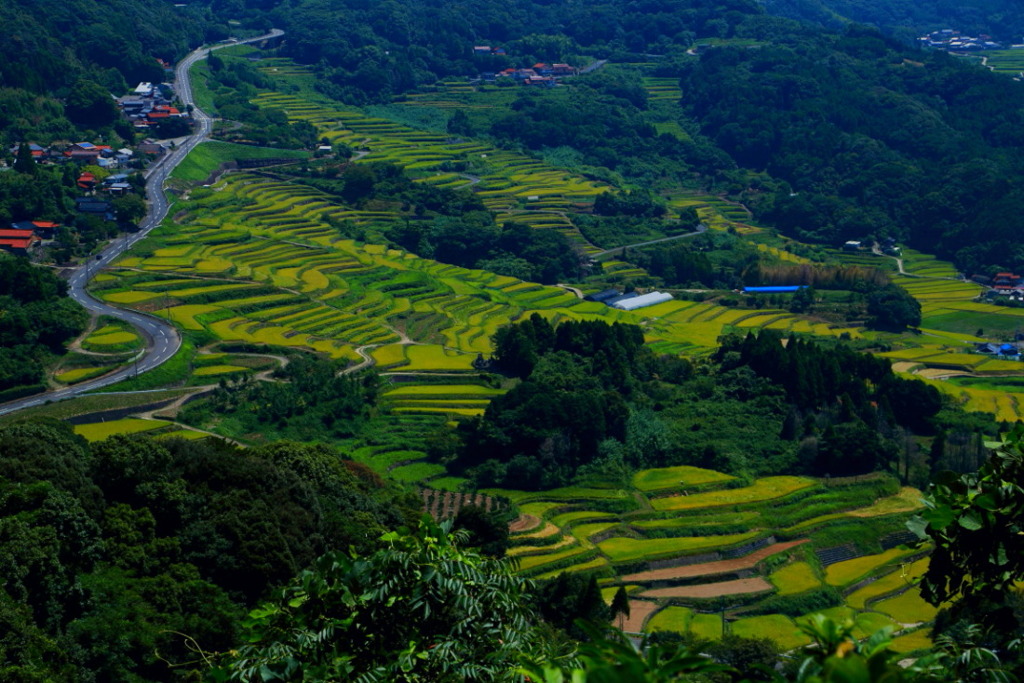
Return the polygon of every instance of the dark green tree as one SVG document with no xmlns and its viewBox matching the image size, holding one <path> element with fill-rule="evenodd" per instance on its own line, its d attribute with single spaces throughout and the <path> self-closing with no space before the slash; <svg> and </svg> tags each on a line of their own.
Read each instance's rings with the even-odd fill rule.
<svg viewBox="0 0 1024 683">
<path fill-rule="evenodd" d="M 902 329 L 908 327 L 918 327 L 921 323 L 921 304 L 905 290 L 897 285 L 889 285 L 871 293 L 868 297 L 868 312 L 872 317 L 872 322 L 874 326 L 890 329 Z"/>
<path fill-rule="evenodd" d="M 929 568 L 921 583 L 923 597 L 935 606 L 956 599 L 952 611 L 970 621 L 980 623 L 1010 637 L 1020 628 L 1005 598 L 1024 577 L 1024 437 L 1024 428 L 1017 425 L 977 472 L 960 475 L 949 472 L 940 473 L 925 498 L 926 510 L 907 524 L 918 536 L 935 544 L 929 563 Z"/>
<path fill-rule="evenodd" d="M 15 171 L 28 175 L 35 175 L 37 169 L 36 164 L 31 155 L 31 151 L 28 144 L 23 142 L 19 146 L 15 162 L 13 167 Z"/>
<path fill-rule="evenodd" d="M 620 586 L 614 595 L 610 608 L 613 618 L 618 617 L 619 622 L 618 626 L 621 631 L 624 627 L 624 620 L 629 618 L 630 614 L 630 608 L 628 595 L 624 586 Z"/>
<path fill-rule="evenodd" d="M 66 100 L 66 115 L 73 123 L 93 128 L 98 128 L 110 125 L 118 118 L 119 112 L 110 93 L 102 86 L 91 80 L 81 79 L 72 88 Z"/>
<path fill-rule="evenodd" d="M 450 524 L 438 525 L 424 518 L 417 530 L 388 533 L 381 538 L 381 548 L 367 557 L 335 552 L 319 558 L 312 569 L 304 571 L 273 600 L 251 613 L 243 634 L 244 645 L 225 657 L 222 667 L 225 674 L 244 680 L 336 680 L 399 681 L 514 680 L 513 672 L 520 654 L 530 648 L 530 615 L 522 596 L 529 582 L 513 574 L 511 563 L 485 558 L 461 547 L 459 535 L 450 534 Z"/>
</svg>

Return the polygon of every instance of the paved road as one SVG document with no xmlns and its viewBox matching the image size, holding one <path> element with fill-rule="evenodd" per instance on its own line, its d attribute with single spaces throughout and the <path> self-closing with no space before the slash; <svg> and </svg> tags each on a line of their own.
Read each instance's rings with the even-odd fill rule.
<svg viewBox="0 0 1024 683">
<path fill-rule="evenodd" d="M 268 33 L 248 40 L 196 49 L 176 65 L 176 91 L 183 105 L 193 105 L 192 115 L 196 123 L 192 134 L 145 173 L 147 194 L 150 200 L 147 214 L 137 233 L 113 240 L 102 252 L 78 268 L 69 279 L 69 295 L 93 315 L 109 315 L 123 320 L 134 326 L 146 342 L 146 346 L 131 365 L 105 376 L 70 387 L 0 404 L 0 415 L 49 402 L 73 397 L 123 380 L 153 369 L 170 359 L 181 347 L 181 336 L 172 325 L 158 317 L 110 306 L 92 297 L 85 289 L 92 277 L 130 247 L 148 235 L 151 230 L 163 221 L 169 211 L 169 203 L 163 189 L 164 184 L 172 171 L 194 147 L 208 138 L 212 130 L 213 119 L 195 106 L 190 83 L 189 69 L 195 62 L 207 57 L 210 51 L 236 44 L 262 41 L 283 35 L 283 31 L 275 29 Z"/>
<path fill-rule="evenodd" d="M 695 231 L 686 233 L 637 243 L 614 248 L 591 254 L 591 258 L 599 258 L 605 256 L 616 255 L 621 254 L 624 250 L 633 248 L 640 247 L 692 237 L 706 232 L 708 228 L 704 223 L 699 223 Z"/>
</svg>

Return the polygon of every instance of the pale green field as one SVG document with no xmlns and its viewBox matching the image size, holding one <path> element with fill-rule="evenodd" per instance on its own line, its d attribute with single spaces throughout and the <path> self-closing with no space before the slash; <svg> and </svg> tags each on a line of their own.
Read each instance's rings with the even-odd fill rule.
<svg viewBox="0 0 1024 683">
<path fill-rule="evenodd" d="M 655 499 L 650 502 L 656 510 L 683 510 L 707 507 L 761 502 L 790 494 L 815 485 L 815 481 L 804 477 L 786 476 L 760 478 L 750 487 L 698 493 L 686 496 L 677 496 Z"/>
<path fill-rule="evenodd" d="M 920 595 L 919 590 L 915 587 L 895 597 L 880 601 L 873 605 L 874 609 L 893 618 L 901 623 L 908 624 L 913 624 L 930 621 L 935 618 L 938 609 L 925 601 Z"/>
<path fill-rule="evenodd" d="M 765 615 L 739 619 L 729 625 L 730 633 L 747 638 L 768 637 L 774 640 L 784 652 L 809 644 L 811 639 L 800 631 L 792 619 L 782 615 Z"/>
<path fill-rule="evenodd" d="M 171 423 L 155 420 L 146 420 L 134 418 L 128 418 L 100 423 L 74 425 L 74 432 L 90 441 L 100 441 L 116 434 L 130 434 L 151 431 L 168 425 Z"/>
<path fill-rule="evenodd" d="M 61 372 L 55 375 L 54 379 L 60 383 L 69 385 L 84 381 L 101 375 L 113 369 L 111 365 L 102 367 L 86 368 L 79 368 Z"/>
<path fill-rule="evenodd" d="M 711 470 L 688 466 L 671 467 L 638 471 L 633 478 L 633 485 L 642 491 L 652 491 L 662 489 L 676 489 L 680 487 L 693 486 L 728 481 L 734 478 L 729 475 Z"/>
<path fill-rule="evenodd" d="M 821 583 L 811 566 L 805 562 L 793 562 L 772 573 L 769 579 L 778 589 L 779 595 L 795 594 L 819 587 Z"/>
<path fill-rule="evenodd" d="M 706 537 L 690 537 L 654 539 L 613 538 L 602 542 L 597 546 L 614 562 L 625 562 L 692 553 L 711 548 L 719 548 L 744 542 L 757 536 L 758 532 L 751 531 L 746 533 Z"/>
<path fill-rule="evenodd" d="M 911 549 L 896 547 L 881 553 L 873 555 L 868 555 L 832 564 L 826 568 L 826 582 L 835 586 L 845 586 L 853 583 L 867 576 L 876 569 L 918 551 Z"/>
<path fill-rule="evenodd" d="M 847 598 L 847 604 L 855 608 L 862 609 L 867 606 L 868 601 L 882 595 L 913 586 L 927 570 L 928 564 L 928 558 L 923 558 L 908 565 L 903 563 L 894 571 L 850 594 Z"/>
</svg>

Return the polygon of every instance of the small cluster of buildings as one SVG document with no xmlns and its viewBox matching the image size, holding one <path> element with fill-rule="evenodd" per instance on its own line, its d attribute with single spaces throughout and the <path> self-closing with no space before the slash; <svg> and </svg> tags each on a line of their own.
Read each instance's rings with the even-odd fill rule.
<svg viewBox="0 0 1024 683">
<path fill-rule="evenodd" d="M 586 300 L 601 303 L 613 308 L 630 311 L 673 300 L 672 294 L 655 291 L 644 294 L 638 294 L 637 292 L 623 293 L 616 289 L 612 288 L 585 297 Z"/>
<path fill-rule="evenodd" d="M 86 171 L 81 173 L 77 180 L 77 186 L 81 189 L 87 192 L 103 191 L 107 193 L 111 196 L 122 196 L 132 191 L 132 186 L 128 181 L 129 175 L 123 173 L 111 175 L 101 181 L 91 172 Z"/>
<path fill-rule="evenodd" d="M 1021 354 L 1019 344 L 1015 343 L 1004 343 L 980 342 L 975 344 L 974 350 L 978 353 L 1008 358 L 1019 359 Z"/>
<path fill-rule="evenodd" d="M 53 239 L 61 225 L 46 221 L 22 221 L 20 222 L 12 223 L 10 229 L 0 229 L 0 249 L 12 254 L 27 256 L 41 245 L 44 240 L 48 241 Z"/>
<path fill-rule="evenodd" d="M 100 145 L 89 142 L 78 142 L 64 146 L 57 145 L 50 147 L 43 147 L 34 143 L 29 143 L 29 150 L 34 161 L 41 164 L 55 164 L 73 161 L 105 168 L 113 168 L 126 167 L 134 157 L 134 151 L 128 148 L 114 149 L 108 145 Z M 10 150 L 11 155 L 17 155 L 20 145 L 15 145 Z"/>
<path fill-rule="evenodd" d="M 1008 298 L 1012 301 L 1024 301 L 1024 278 L 1017 274 L 1010 272 L 998 272 L 992 278 L 982 275 L 973 275 L 970 280 L 989 288 L 985 296 L 992 297 L 999 296 Z"/>
<path fill-rule="evenodd" d="M 507 78 L 526 86 L 554 87 L 558 85 L 560 78 L 567 76 L 574 76 L 580 73 L 578 69 L 567 64 L 561 63 L 550 64 L 546 63 L 538 63 L 529 68 L 510 68 L 497 72 L 485 72 L 480 75 L 481 80 L 488 82 L 493 82 L 501 78 Z"/>
<path fill-rule="evenodd" d="M 874 249 L 876 245 L 883 254 L 894 257 L 901 257 L 901 249 L 896 243 L 895 239 L 891 237 L 887 237 L 880 243 L 865 244 L 863 241 L 855 240 L 846 241 L 842 246 L 842 251 L 853 252 L 857 252 L 869 249 Z"/>
<path fill-rule="evenodd" d="M 131 94 L 117 99 L 117 103 L 126 118 L 131 121 L 136 130 L 145 130 L 170 118 L 187 118 L 188 114 L 180 111 L 173 106 L 169 95 L 172 91 L 170 86 L 166 84 L 160 85 L 145 82 L 139 84 Z"/>
<path fill-rule="evenodd" d="M 987 34 L 981 34 L 975 37 L 971 36 L 961 35 L 960 31 L 953 29 L 942 29 L 918 38 L 919 44 L 926 47 L 951 51 L 970 51 L 999 49 L 1004 46 L 1000 43 L 992 40 L 992 37 Z"/>
<path fill-rule="evenodd" d="M 473 46 L 473 56 L 506 56 L 506 51 L 503 47 L 484 45 Z"/>
</svg>

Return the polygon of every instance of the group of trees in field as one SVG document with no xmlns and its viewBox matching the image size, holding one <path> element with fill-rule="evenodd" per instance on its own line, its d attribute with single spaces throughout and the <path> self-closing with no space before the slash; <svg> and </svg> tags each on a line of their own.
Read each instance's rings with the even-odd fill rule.
<svg viewBox="0 0 1024 683">
<path fill-rule="evenodd" d="M 468 191 L 433 187 L 424 183 L 416 183 L 397 165 L 379 162 L 354 164 L 329 162 L 309 172 L 295 171 L 303 183 L 340 197 L 345 203 L 361 208 L 388 209 L 402 214 L 401 222 L 382 229 L 382 237 L 397 246 L 420 256 L 463 267 L 479 268 L 525 280 L 551 284 L 568 279 L 579 279 L 581 257 L 563 234 L 555 230 L 538 230 L 519 223 L 509 222 L 499 226 L 479 198 Z M 337 227 L 348 237 L 367 238 L 364 229 L 337 220 Z"/>
<path fill-rule="evenodd" d="M 355 434 L 375 410 L 379 381 L 375 374 L 339 375 L 341 367 L 330 360 L 304 354 L 291 357 L 285 366 L 276 371 L 278 381 L 270 382 L 253 380 L 249 374 L 235 381 L 223 380 L 209 398 L 190 404 L 182 414 L 182 420 L 201 425 L 212 413 L 220 419 L 237 421 L 240 433 L 271 432 L 282 438 L 304 439 L 314 435 L 323 439 L 342 438 Z"/>
<path fill-rule="evenodd" d="M 889 470 L 922 485 L 934 469 L 950 467 L 955 447 L 970 435 L 996 432 L 992 419 L 973 422 L 929 385 L 895 375 L 886 360 L 838 344 L 818 344 L 768 331 L 725 337 L 712 362 L 696 364 L 674 357 L 658 357 L 644 345 L 641 329 L 630 325 L 566 321 L 555 326 L 536 314 L 527 320 L 501 329 L 495 337 L 494 367 L 522 380 L 507 393 L 493 400 L 483 417 L 460 424 L 461 445 L 450 468 L 473 478 L 480 485 L 537 490 L 563 485 L 598 474 L 684 462 L 748 476 L 785 473 L 842 476 Z M 922 453 L 906 435 L 939 436 L 931 453 Z"/>
</svg>

